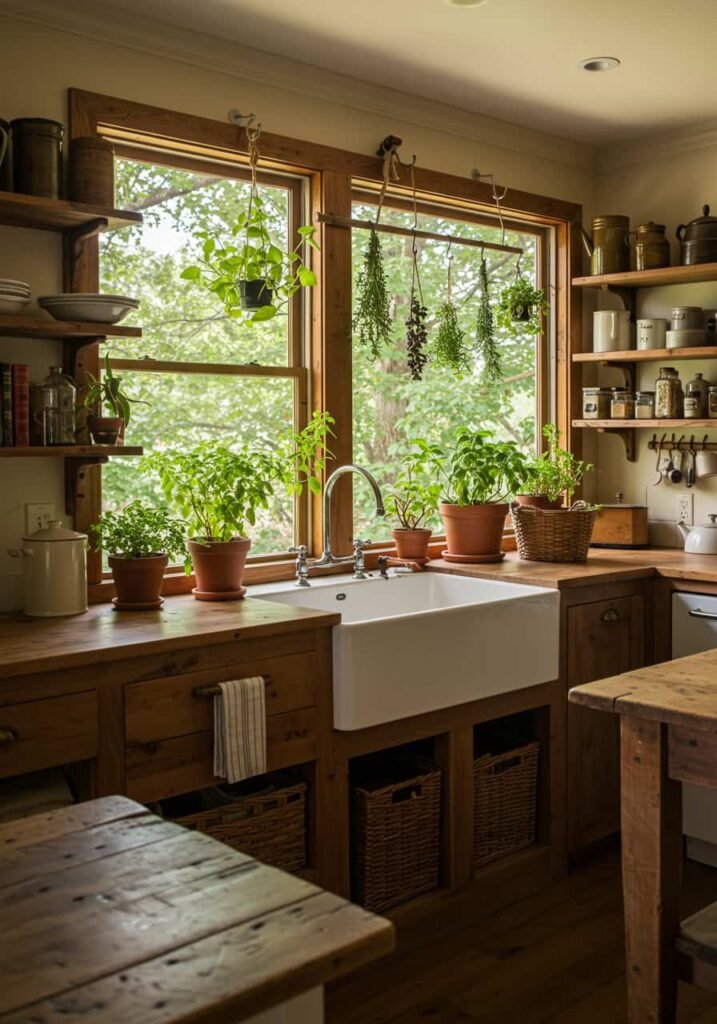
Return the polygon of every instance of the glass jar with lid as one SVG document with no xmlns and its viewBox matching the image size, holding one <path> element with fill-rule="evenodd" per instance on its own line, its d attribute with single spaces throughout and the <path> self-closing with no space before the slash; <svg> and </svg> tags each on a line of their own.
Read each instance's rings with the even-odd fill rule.
<svg viewBox="0 0 717 1024">
<path fill-rule="evenodd" d="M 630 419 L 634 418 L 635 412 L 635 401 L 634 396 L 628 389 L 613 388 L 610 409 L 610 415 L 612 419 Z"/>
<path fill-rule="evenodd" d="M 655 415 L 655 391 L 638 391 L 635 396 L 635 418 L 640 419 L 652 419 Z"/>
<path fill-rule="evenodd" d="M 708 394 L 710 385 L 709 381 L 705 380 L 702 373 L 696 372 L 687 384 L 685 402 L 686 400 L 685 413 L 687 417 L 687 399 L 691 399 L 689 404 L 692 409 L 697 409 L 694 413 L 694 418 L 702 418 L 707 415 L 708 403 Z"/>
<path fill-rule="evenodd" d="M 612 393 L 609 389 L 597 387 L 583 387 L 583 419 L 606 419 L 610 418 L 611 412 L 611 403 Z"/>
<path fill-rule="evenodd" d="M 61 367 L 52 366 L 48 375 L 41 386 L 41 392 L 44 397 L 43 405 L 52 411 L 52 430 L 48 432 L 47 443 L 51 445 L 75 445 L 76 386 L 70 377 L 64 374 Z"/>
<path fill-rule="evenodd" d="M 683 417 L 684 407 L 684 397 L 681 380 L 676 370 L 671 367 L 660 367 L 659 375 L 655 383 L 655 418 L 675 419 Z"/>
</svg>

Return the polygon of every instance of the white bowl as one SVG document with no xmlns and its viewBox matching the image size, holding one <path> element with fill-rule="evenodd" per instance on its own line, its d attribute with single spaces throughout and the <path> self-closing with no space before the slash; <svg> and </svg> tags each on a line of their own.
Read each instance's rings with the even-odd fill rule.
<svg viewBox="0 0 717 1024">
<path fill-rule="evenodd" d="M 120 296 L 111 296 L 80 294 L 64 294 L 38 297 L 37 304 L 55 319 L 66 321 L 76 320 L 112 324 L 117 323 L 140 306 L 136 300 Z"/>
<path fill-rule="evenodd" d="M 0 288 L 4 288 L 6 286 L 23 290 L 29 292 L 31 288 L 27 282 L 11 279 L 6 279 L 0 278 Z"/>
<path fill-rule="evenodd" d="M 30 299 L 16 296 L 4 296 L 0 295 L 0 314 L 15 314 L 21 312 L 29 303 Z"/>
<path fill-rule="evenodd" d="M 666 333 L 666 344 L 667 348 L 701 347 L 708 344 L 705 328 L 691 328 L 680 330 L 668 330 Z"/>
<path fill-rule="evenodd" d="M 7 297 L 31 298 L 31 294 L 29 290 L 24 290 L 8 287 L 10 286 L 0 286 L 0 295 Z"/>
</svg>

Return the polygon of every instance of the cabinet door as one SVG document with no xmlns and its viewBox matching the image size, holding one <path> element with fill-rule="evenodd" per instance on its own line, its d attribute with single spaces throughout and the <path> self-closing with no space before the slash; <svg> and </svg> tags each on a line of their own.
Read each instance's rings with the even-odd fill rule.
<svg viewBox="0 0 717 1024">
<path fill-rule="evenodd" d="M 619 716 L 568 704 L 568 819 L 569 847 L 571 852 L 618 831 L 620 826 Z M 572 687 L 632 670 L 644 665 L 644 602 L 641 594 L 573 606 L 567 609 L 567 660 L 568 686 Z"/>
</svg>

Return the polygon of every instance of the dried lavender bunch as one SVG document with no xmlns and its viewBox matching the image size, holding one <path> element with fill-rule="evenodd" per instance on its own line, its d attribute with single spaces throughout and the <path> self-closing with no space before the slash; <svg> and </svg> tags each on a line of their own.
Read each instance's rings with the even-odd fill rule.
<svg viewBox="0 0 717 1024">
<path fill-rule="evenodd" d="M 428 356 L 425 350 L 428 338 L 426 321 L 429 313 L 416 294 L 412 294 L 410 306 L 409 315 L 405 322 L 407 330 L 406 337 L 407 359 L 412 381 L 421 381 L 424 367 L 428 361 Z"/>
</svg>

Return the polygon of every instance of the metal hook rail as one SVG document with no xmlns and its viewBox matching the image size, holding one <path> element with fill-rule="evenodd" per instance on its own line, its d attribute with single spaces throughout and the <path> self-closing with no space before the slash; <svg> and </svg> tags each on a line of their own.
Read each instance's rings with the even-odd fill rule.
<svg viewBox="0 0 717 1024">
<path fill-rule="evenodd" d="M 693 450 L 693 451 L 704 450 L 717 450 L 717 442 L 712 442 L 708 441 L 708 434 L 704 434 L 701 440 L 696 439 L 694 434 L 690 435 L 689 440 L 685 434 L 678 436 L 673 432 L 669 437 L 667 433 L 663 433 L 660 439 L 655 433 L 647 446 L 651 451 L 665 451 L 670 450 L 683 452 Z"/>
</svg>

